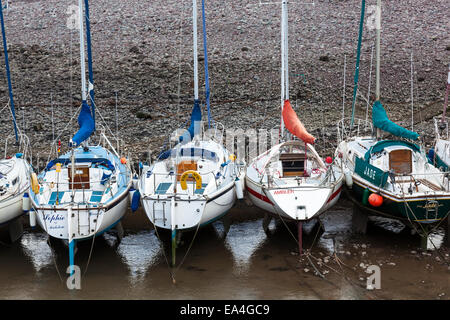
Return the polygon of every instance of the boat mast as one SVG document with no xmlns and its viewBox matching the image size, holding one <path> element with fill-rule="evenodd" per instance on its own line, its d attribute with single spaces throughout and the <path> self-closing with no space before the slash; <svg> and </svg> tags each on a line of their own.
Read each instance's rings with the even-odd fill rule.
<svg viewBox="0 0 450 320">
<path fill-rule="evenodd" d="M 288 45 L 287 37 L 288 33 L 287 14 L 287 0 L 283 0 L 281 7 L 281 24 L 280 22 L 281 28 L 281 136 L 283 139 L 284 133 L 284 123 L 282 114 L 284 106 L 284 102 L 289 99 L 288 69 L 288 63 L 287 59 L 288 55 L 288 50 L 287 43 Z"/>
<path fill-rule="evenodd" d="M 352 110 L 351 127 L 349 128 L 353 128 L 354 122 L 355 107 L 356 101 L 356 97 L 358 88 L 360 64 L 360 58 L 361 48 L 363 29 L 364 24 L 365 6 L 365 0 L 362 0 L 362 4 L 360 22 L 359 31 L 358 42 L 356 63 L 354 79 L 354 88 L 352 104 Z"/>
<path fill-rule="evenodd" d="M 442 122 L 445 121 L 447 107 L 448 105 L 448 96 L 450 88 L 450 63 L 449 65 L 448 76 L 446 90 L 444 104 L 444 108 L 443 113 Z"/>
<path fill-rule="evenodd" d="M 376 101 L 380 101 L 380 58 L 381 26 L 381 0 L 377 0 L 376 15 Z M 376 134 L 378 139 L 381 135 L 381 131 L 378 127 L 377 129 L 377 133 Z"/>
<path fill-rule="evenodd" d="M 94 132 L 95 130 L 95 111 L 94 88 L 93 70 L 92 61 L 92 57 L 91 40 L 90 23 L 89 4 L 89 0 L 85 0 L 85 14 L 86 28 L 87 48 L 88 60 L 89 82 L 88 91 L 90 102 L 92 115 L 94 122 Z"/>
<path fill-rule="evenodd" d="M 0 16 L 2 32 L 3 42 L 5 61 L 6 70 L 8 85 L 10 102 L 10 106 L 13 119 L 15 134 L 17 144 L 19 142 L 17 124 L 16 120 L 14 102 L 13 98 L 12 85 L 11 81 L 9 63 L 7 45 L 5 28 L 4 24 L 3 7 L 1 0 L 0 1 Z"/>
<path fill-rule="evenodd" d="M 206 23 L 205 4 L 205 0 L 202 0 L 202 17 L 203 37 L 204 57 L 205 79 L 205 90 L 206 102 L 208 118 L 208 128 L 212 127 L 211 126 L 210 100 L 209 74 L 208 67 L 208 63 L 207 42 Z"/>
<path fill-rule="evenodd" d="M 87 98 L 85 97 L 87 96 L 86 91 L 86 80 L 85 59 L 84 37 L 83 18 L 83 5 L 82 0 L 79 0 L 79 17 L 80 39 L 80 55 L 81 77 L 81 85 L 82 103 L 86 103 Z"/>
<path fill-rule="evenodd" d="M 284 48 L 285 58 L 284 56 L 285 62 L 284 61 L 285 69 L 285 100 L 289 100 L 289 65 L 288 60 L 289 62 L 288 55 L 289 51 L 288 40 L 289 31 L 288 26 L 288 6 L 287 1 L 284 1 L 284 26 L 285 24 L 284 31 L 284 43 L 285 50 Z"/>
<path fill-rule="evenodd" d="M 193 43 L 194 65 L 194 101 L 198 103 L 199 97 L 198 74 L 198 58 L 197 37 L 197 0 L 193 0 Z"/>
</svg>

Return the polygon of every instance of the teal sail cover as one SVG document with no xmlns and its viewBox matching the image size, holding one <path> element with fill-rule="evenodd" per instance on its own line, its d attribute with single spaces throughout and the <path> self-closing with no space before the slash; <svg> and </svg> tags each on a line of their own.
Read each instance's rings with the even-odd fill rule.
<svg viewBox="0 0 450 320">
<path fill-rule="evenodd" d="M 380 129 L 390 133 L 396 136 L 413 140 L 418 140 L 419 134 L 415 132 L 406 129 L 396 124 L 389 119 L 385 110 L 383 106 L 378 99 L 374 104 L 372 108 L 372 119 L 374 126 Z"/>
</svg>

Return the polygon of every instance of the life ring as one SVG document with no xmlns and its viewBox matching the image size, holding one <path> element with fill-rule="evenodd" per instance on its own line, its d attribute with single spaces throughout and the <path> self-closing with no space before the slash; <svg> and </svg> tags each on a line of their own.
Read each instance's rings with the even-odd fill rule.
<svg viewBox="0 0 450 320">
<path fill-rule="evenodd" d="M 36 194 L 38 194 L 40 189 L 39 182 L 38 184 L 38 179 L 36 173 L 32 172 L 31 175 L 31 185 L 32 191 Z"/>
<path fill-rule="evenodd" d="M 201 189 L 202 187 L 202 179 L 200 174 L 196 171 L 192 170 L 187 170 L 189 171 L 184 172 L 180 178 L 180 184 L 182 189 L 185 190 L 187 189 L 187 180 L 190 174 L 195 179 L 196 183 L 196 189 Z"/>
</svg>

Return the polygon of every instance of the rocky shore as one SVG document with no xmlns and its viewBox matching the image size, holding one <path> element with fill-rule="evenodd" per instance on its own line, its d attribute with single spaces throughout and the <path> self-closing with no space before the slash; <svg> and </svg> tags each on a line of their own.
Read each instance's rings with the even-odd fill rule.
<svg viewBox="0 0 450 320">
<path fill-rule="evenodd" d="M 116 96 L 117 92 L 118 135 L 125 141 L 125 151 L 140 159 L 146 158 L 148 150 L 153 156 L 161 150 L 170 132 L 185 125 L 189 118 L 193 99 L 192 34 L 191 1 L 143 1 L 95 0 L 90 5 L 98 125 L 108 126 L 116 134 Z M 77 128 L 76 119 L 68 123 L 80 104 L 79 37 L 77 31 L 68 27 L 75 11 L 76 1 L 11 0 L 9 9 L 4 12 L 18 124 L 30 138 L 34 155 L 47 156 L 52 139 L 52 108 L 54 113 L 55 136 L 61 134 L 63 147 Z M 280 86 L 280 4 L 260 4 L 259 0 L 207 1 L 206 9 L 212 117 L 227 128 L 270 129 L 279 124 Z M 361 2 L 356 0 L 314 0 L 307 3 L 292 2 L 289 9 L 291 102 L 307 128 L 319 138 L 318 143 L 321 154 L 330 154 L 336 142 L 336 122 L 342 118 L 344 70 L 346 79 L 344 109 L 345 116 L 350 116 L 359 19 Z M 403 0 L 399 1 L 383 1 L 381 82 L 383 102 L 391 119 L 411 128 L 411 53 L 413 64 L 414 94 L 414 129 L 419 132 L 429 147 L 434 139 L 433 117 L 442 110 L 450 52 L 450 27 L 447 14 L 449 7 L 448 1 Z M 372 49 L 376 33 L 366 27 L 363 38 L 359 87 L 361 95 L 357 101 L 356 116 L 365 118 L 368 90 Z M 0 115 L 0 136 L 5 137 L 12 133 L 11 116 L 4 108 Z M 1 67 L 0 110 L 8 102 L 8 96 L 5 69 Z M 199 36 L 200 95 L 204 97 L 204 81 L 202 40 Z M 374 100 L 375 64 L 373 60 L 370 101 Z M 369 16 L 374 0 L 367 2 Z"/>
</svg>

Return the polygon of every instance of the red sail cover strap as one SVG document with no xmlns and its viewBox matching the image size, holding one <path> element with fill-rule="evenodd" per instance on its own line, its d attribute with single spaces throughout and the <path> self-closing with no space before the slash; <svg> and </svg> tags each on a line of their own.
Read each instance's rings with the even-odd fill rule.
<svg viewBox="0 0 450 320">
<path fill-rule="evenodd" d="M 297 115 L 290 104 L 289 100 L 285 100 L 282 114 L 285 127 L 287 128 L 290 133 L 302 140 L 306 143 L 310 144 L 314 144 L 315 138 L 310 134 L 307 131 L 299 119 Z"/>
</svg>

